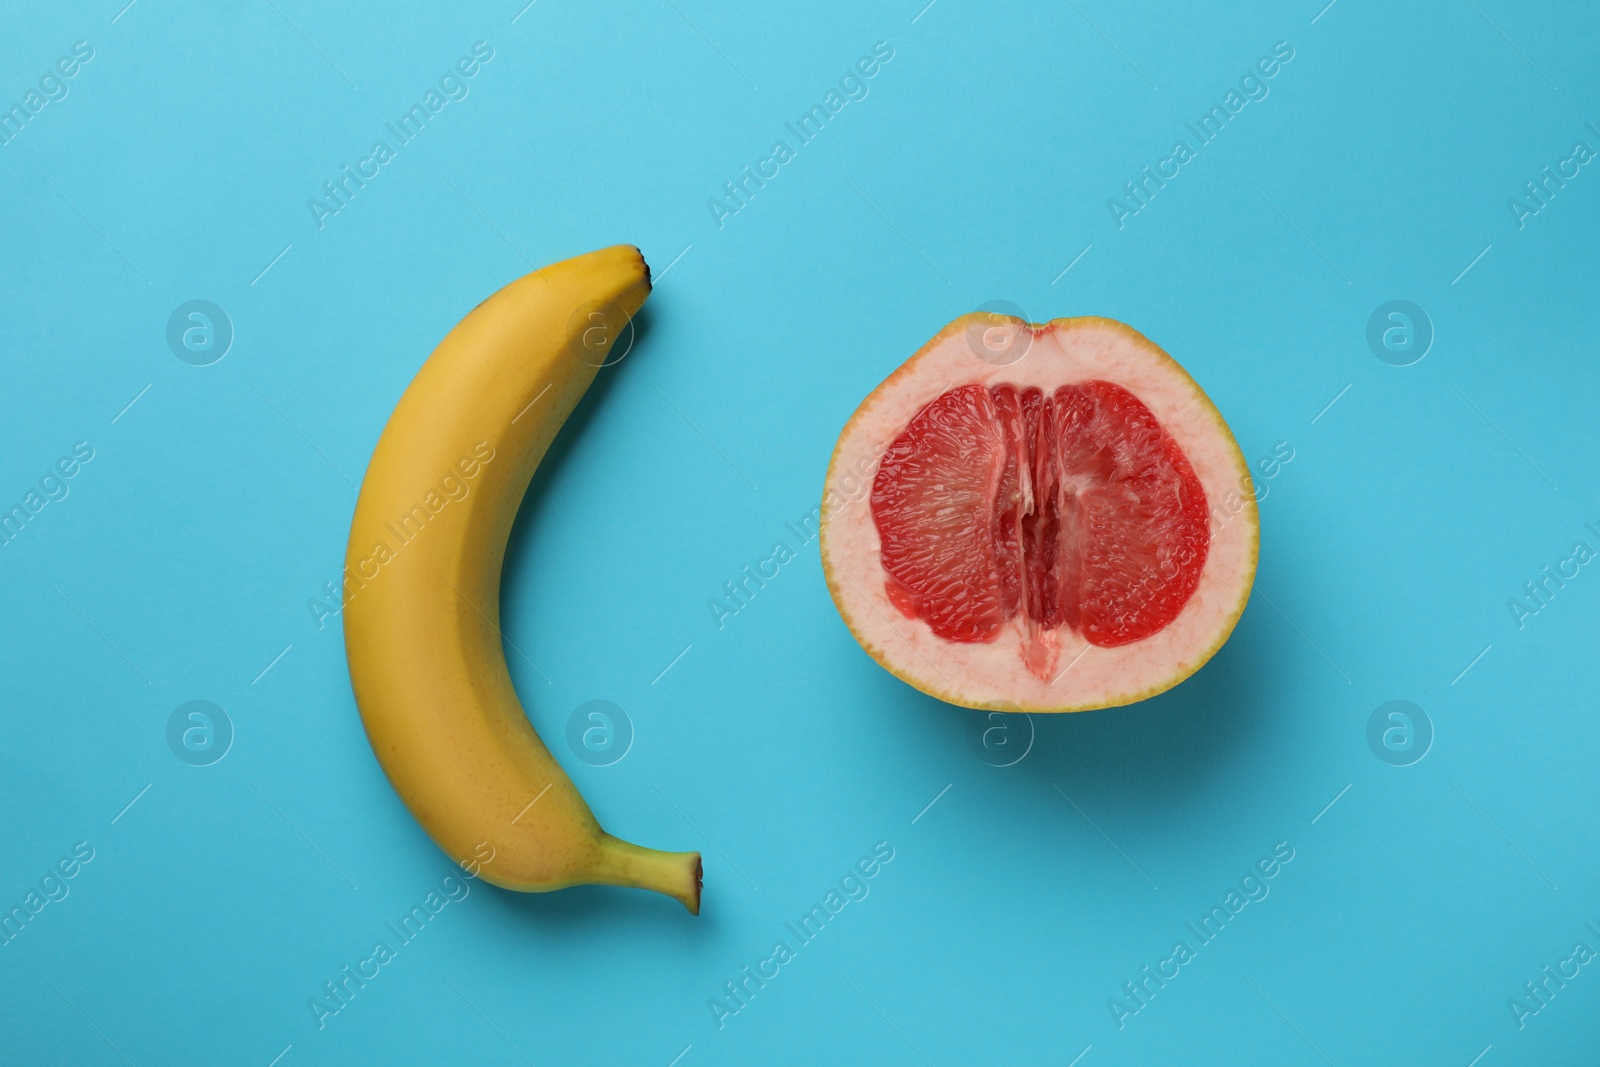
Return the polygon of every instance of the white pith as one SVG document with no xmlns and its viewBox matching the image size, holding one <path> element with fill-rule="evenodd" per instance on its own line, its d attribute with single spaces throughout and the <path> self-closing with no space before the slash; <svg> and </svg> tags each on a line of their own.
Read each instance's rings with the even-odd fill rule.
<svg viewBox="0 0 1600 1067">
<path fill-rule="evenodd" d="M 900 678 L 940 699 L 966 706 L 1028 711 L 1063 711 L 1115 706 L 1156 694 L 1188 676 L 1215 652 L 1237 621 L 1253 581 L 1257 551 L 1257 513 L 1243 456 L 1216 409 L 1193 380 L 1157 347 L 1124 325 L 1101 319 L 1060 320 L 1037 328 L 1012 319 L 1005 329 L 1032 332 L 1025 356 L 1008 366 L 993 366 L 978 356 L 970 317 L 955 321 L 866 399 L 841 435 L 829 472 L 823 506 L 822 555 L 838 609 L 864 648 Z M 1036 678 L 1021 666 L 1022 618 L 1013 618 L 993 643 L 964 644 L 937 638 L 923 621 L 906 617 L 888 600 L 869 496 L 881 453 L 924 406 L 950 388 L 967 384 L 1034 386 L 1050 393 L 1062 385 L 1097 379 L 1115 382 L 1138 396 L 1185 453 L 1205 491 L 1210 512 L 1210 547 L 1197 589 L 1177 617 L 1158 634 L 1114 649 L 1091 646 L 1079 635 L 1062 629 L 1058 672 L 1052 681 Z"/>
</svg>

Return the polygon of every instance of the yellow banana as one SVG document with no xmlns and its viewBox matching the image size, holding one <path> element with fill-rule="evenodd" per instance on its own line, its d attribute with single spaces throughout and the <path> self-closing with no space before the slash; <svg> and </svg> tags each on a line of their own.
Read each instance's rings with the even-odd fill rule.
<svg viewBox="0 0 1600 1067">
<path fill-rule="evenodd" d="M 649 270 L 636 247 L 615 246 L 549 266 L 512 282 L 471 311 L 443 340 L 400 399 L 374 451 L 356 505 L 346 560 L 344 630 L 353 691 L 373 750 L 397 793 L 444 853 L 480 877 L 507 890 L 546 891 L 586 883 L 632 886 L 667 893 L 698 915 L 702 872 L 700 855 L 645 849 L 607 834 L 524 714 L 507 668 L 499 623 L 499 593 L 504 550 L 522 498 L 551 441 L 592 381 L 614 340 L 651 291 Z"/>
</svg>

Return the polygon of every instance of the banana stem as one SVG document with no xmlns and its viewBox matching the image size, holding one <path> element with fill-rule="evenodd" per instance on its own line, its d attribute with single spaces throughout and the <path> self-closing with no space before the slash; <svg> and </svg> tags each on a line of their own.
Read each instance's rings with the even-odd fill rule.
<svg viewBox="0 0 1600 1067">
<path fill-rule="evenodd" d="M 601 863 L 589 876 L 597 883 L 646 889 L 662 893 L 681 902 L 692 915 L 699 915 L 703 870 L 699 852 L 665 852 L 639 846 L 604 833 L 601 845 Z"/>
</svg>

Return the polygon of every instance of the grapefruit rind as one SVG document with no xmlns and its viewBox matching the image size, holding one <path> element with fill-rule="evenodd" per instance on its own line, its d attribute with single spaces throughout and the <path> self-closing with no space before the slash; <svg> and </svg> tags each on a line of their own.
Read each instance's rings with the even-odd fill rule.
<svg viewBox="0 0 1600 1067">
<path fill-rule="evenodd" d="M 1163 693 L 1198 671 L 1229 638 L 1248 601 L 1259 555 L 1259 516 L 1246 461 L 1220 412 L 1194 379 L 1161 348 L 1124 323 L 1098 317 L 1059 318 L 1042 325 L 980 313 L 953 320 L 864 399 L 842 432 L 830 462 L 823 501 L 820 539 L 824 576 L 839 613 L 864 650 L 891 674 L 941 701 L 973 709 L 1045 713 L 1074 712 L 1127 705 Z M 1138 395 L 1189 458 L 1205 491 L 1210 512 L 1211 544 L 1197 589 L 1178 616 L 1164 630 L 1129 645 L 1107 648 L 1090 645 L 1077 635 L 1065 635 L 1061 673 L 1053 680 L 1036 679 L 1020 668 L 1013 634 L 987 644 L 961 644 L 937 638 L 923 620 L 906 617 L 885 592 L 879 540 L 868 499 L 883 450 L 924 406 L 953 386 L 974 383 L 1037 386 L 1049 392 L 1060 385 L 1095 379 L 1111 380 Z M 1006 328 L 1032 333 L 1021 360 L 996 367 L 980 358 L 969 339 L 1002 321 Z"/>
</svg>

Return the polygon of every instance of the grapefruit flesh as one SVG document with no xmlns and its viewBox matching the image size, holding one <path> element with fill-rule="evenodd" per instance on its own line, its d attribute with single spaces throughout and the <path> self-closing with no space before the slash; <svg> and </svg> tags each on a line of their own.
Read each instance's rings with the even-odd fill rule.
<svg viewBox="0 0 1600 1067">
<path fill-rule="evenodd" d="M 1187 677 L 1224 642 L 1248 599 L 1257 553 L 1257 516 L 1245 463 L 1224 421 L 1196 383 L 1160 349 L 1127 326 L 1104 319 L 1058 320 L 1042 327 L 989 315 L 954 322 L 865 400 L 839 440 L 823 504 L 823 561 L 836 605 L 864 648 L 895 674 L 950 703 L 1004 710 L 1059 711 L 1111 706 L 1153 695 Z M 998 322 L 1022 357 L 996 366 L 988 349 L 971 344 L 976 325 L 992 333 Z"/>
</svg>

